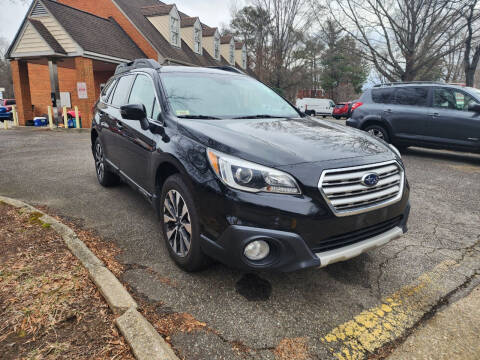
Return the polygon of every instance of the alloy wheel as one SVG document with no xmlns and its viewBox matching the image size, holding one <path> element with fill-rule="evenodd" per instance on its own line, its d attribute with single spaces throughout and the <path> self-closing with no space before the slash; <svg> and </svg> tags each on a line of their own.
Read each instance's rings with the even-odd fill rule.
<svg viewBox="0 0 480 360">
<path fill-rule="evenodd" d="M 187 256 L 190 250 L 192 234 L 190 215 L 187 205 L 185 201 L 178 191 L 174 190 L 170 190 L 165 197 L 163 212 L 165 231 L 170 246 L 176 255 L 183 258 Z"/>
<path fill-rule="evenodd" d="M 95 153 L 95 163 L 97 175 L 100 181 L 103 179 L 105 170 L 104 159 L 103 149 L 101 143 L 98 142 L 96 146 Z"/>
<path fill-rule="evenodd" d="M 384 139 L 384 135 L 383 132 L 378 129 L 374 128 L 367 131 L 372 135 L 381 139 Z"/>
</svg>

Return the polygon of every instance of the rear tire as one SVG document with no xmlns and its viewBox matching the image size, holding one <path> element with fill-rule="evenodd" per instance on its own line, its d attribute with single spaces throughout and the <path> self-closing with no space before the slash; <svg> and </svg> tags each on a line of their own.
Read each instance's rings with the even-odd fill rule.
<svg viewBox="0 0 480 360">
<path fill-rule="evenodd" d="M 169 177 L 164 184 L 162 190 L 159 209 L 163 235 L 167 249 L 171 257 L 179 267 L 188 272 L 196 272 L 205 269 L 210 263 L 209 259 L 203 252 L 200 245 L 200 229 L 198 217 L 193 198 L 187 185 L 180 175 L 176 174 Z"/>
<path fill-rule="evenodd" d="M 364 131 L 368 132 L 369 134 L 373 136 L 381 139 L 388 143 L 390 142 L 390 138 L 388 132 L 383 126 L 379 125 L 370 125 L 365 128 Z"/>
<path fill-rule="evenodd" d="M 104 187 L 110 187 L 118 185 L 121 181 L 119 176 L 109 170 L 107 166 L 106 161 L 104 154 L 104 148 L 102 143 L 99 138 L 97 138 L 94 145 L 94 156 L 96 173 L 98 182 Z"/>
</svg>

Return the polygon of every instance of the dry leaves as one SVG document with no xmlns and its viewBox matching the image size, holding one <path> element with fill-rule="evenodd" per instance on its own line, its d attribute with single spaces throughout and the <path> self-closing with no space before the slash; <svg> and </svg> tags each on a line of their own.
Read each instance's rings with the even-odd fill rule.
<svg viewBox="0 0 480 360">
<path fill-rule="evenodd" d="M 0 292 L 0 354 L 2 359 L 17 358 L 37 359 L 50 358 L 62 358 L 133 359 L 128 346 L 113 325 L 114 318 L 105 302 L 89 279 L 86 271 L 67 249 L 59 236 L 41 221 L 39 213 L 25 214 L 17 209 L 0 202 Z"/>
</svg>

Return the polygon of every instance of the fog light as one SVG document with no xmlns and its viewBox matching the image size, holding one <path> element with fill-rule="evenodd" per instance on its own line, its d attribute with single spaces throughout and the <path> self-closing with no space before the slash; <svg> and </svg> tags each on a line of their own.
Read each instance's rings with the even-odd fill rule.
<svg viewBox="0 0 480 360">
<path fill-rule="evenodd" d="M 251 242 L 246 246 L 244 250 L 244 254 L 249 260 L 256 261 L 265 259 L 269 254 L 270 252 L 270 247 L 268 243 L 266 241 L 262 240 L 256 240 Z"/>
</svg>

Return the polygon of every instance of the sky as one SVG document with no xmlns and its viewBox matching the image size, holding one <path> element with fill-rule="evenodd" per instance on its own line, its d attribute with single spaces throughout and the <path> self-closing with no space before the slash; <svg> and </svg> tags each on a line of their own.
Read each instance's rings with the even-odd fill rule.
<svg viewBox="0 0 480 360">
<path fill-rule="evenodd" d="M 203 23 L 213 27 L 220 27 L 224 24 L 229 24 L 231 17 L 231 11 L 232 7 L 241 7 L 247 0 L 172 0 L 174 1 L 164 0 L 167 3 L 176 3 L 179 10 L 192 16 L 198 16 Z M 0 37 L 4 37 L 10 42 L 12 41 L 25 16 L 31 1 L 25 0 L 23 4 L 21 0 L 0 0 L 2 10 L 0 13 Z"/>
</svg>

